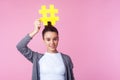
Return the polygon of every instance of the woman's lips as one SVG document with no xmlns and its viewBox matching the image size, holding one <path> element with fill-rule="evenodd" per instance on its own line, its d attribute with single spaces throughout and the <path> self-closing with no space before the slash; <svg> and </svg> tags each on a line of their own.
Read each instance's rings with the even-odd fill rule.
<svg viewBox="0 0 120 80">
<path fill-rule="evenodd" d="M 55 46 L 50 46 L 51 48 L 55 48 Z"/>
</svg>

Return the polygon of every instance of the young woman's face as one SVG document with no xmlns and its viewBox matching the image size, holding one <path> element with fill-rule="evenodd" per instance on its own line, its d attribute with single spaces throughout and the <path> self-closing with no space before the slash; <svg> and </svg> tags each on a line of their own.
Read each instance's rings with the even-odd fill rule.
<svg viewBox="0 0 120 80">
<path fill-rule="evenodd" d="M 53 32 L 49 31 L 44 34 L 44 39 L 43 39 L 46 45 L 47 49 L 48 52 L 53 53 L 57 52 L 57 49 L 56 49 L 58 45 L 59 38 L 56 32 Z"/>
</svg>

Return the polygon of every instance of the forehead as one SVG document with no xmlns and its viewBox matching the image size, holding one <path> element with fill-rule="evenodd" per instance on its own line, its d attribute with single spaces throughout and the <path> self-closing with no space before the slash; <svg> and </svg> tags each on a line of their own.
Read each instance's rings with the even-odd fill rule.
<svg viewBox="0 0 120 80">
<path fill-rule="evenodd" d="M 44 35 L 44 38 L 53 38 L 58 37 L 58 34 L 55 32 L 48 31 L 48 33 L 47 31 Z"/>
</svg>

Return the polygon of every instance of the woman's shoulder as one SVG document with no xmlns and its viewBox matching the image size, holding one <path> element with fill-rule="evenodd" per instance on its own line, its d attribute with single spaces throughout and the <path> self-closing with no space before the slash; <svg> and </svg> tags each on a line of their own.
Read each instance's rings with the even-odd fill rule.
<svg viewBox="0 0 120 80">
<path fill-rule="evenodd" d="M 62 53 L 60 54 L 66 59 L 71 60 L 70 56 L 66 54 Z"/>
<path fill-rule="evenodd" d="M 73 64 L 70 56 L 66 54 L 62 53 L 61 52 L 63 59 L 64 60 L 65 60 L 68 65 L 70 65 L 71 68 L 73 68 Z"/>
</svg>

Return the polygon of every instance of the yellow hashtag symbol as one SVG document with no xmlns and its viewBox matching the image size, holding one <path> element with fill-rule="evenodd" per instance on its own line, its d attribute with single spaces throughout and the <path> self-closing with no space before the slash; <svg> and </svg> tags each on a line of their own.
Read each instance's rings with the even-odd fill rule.
<svg viewBox="0 0 120 80">
<path fill-rule="evenodd" d="M 56 9 L 55 10 L 54 5 L 50 5 L 48 10 L 47 8 L 46 10 L 46 6 L 44 5 L 42 5 L 40 10 L 39 11 L 40 14 L 42 14 L 42 17 L 39 19 L 44 23 L 42 24 L 47 25 L 48 21 L 50 21 L 53 26 L 57 23 L 55 22 L 59 20 L 59 17 L 54 15 L 58 13 L 58 9 Z"/>
</svg>

